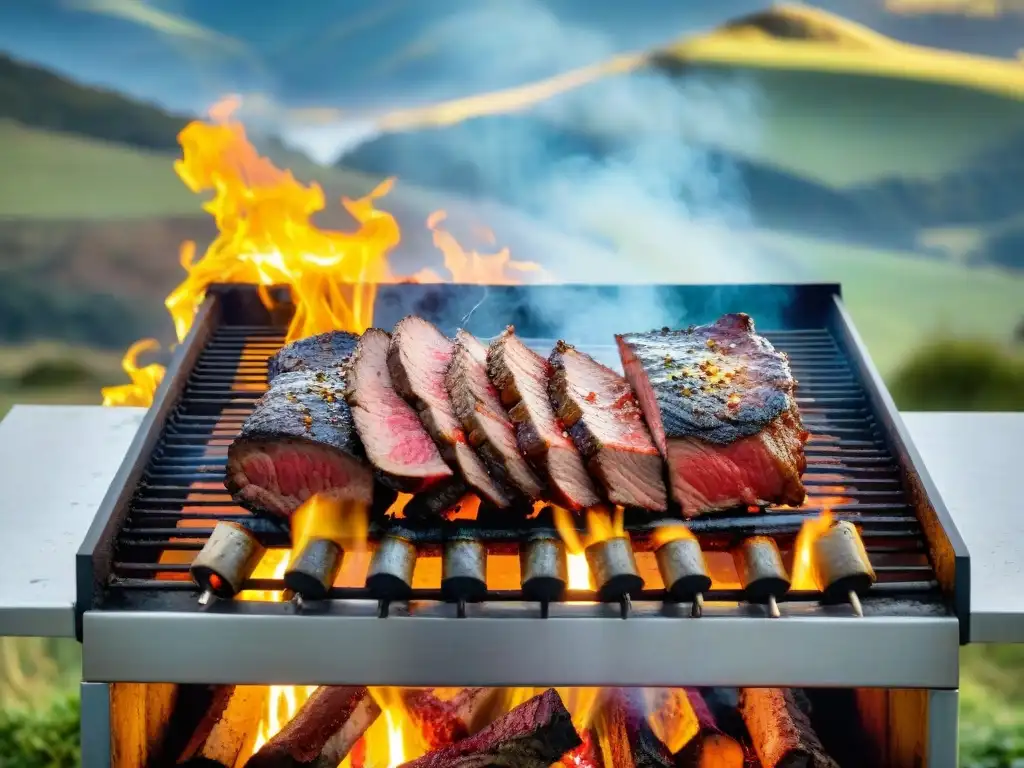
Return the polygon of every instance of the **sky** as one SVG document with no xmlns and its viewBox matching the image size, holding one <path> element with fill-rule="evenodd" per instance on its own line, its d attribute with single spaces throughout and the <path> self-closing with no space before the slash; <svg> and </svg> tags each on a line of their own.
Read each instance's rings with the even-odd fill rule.
<svg viewBox="0 0 1024 768">
<path fill-rule="evenodd" d="M 771 5 L 755 0 L 507 0 L 152 0 L 3 0 L 0 4 L 0 51 L 52 68 L 86 83 L 105 86 L 177 111 L 198 112 L 225 93 L 243 93 L 291 108 L 372 109 L 405 106 L 516 85 L 598 61 L 615 53 L 652 47 Z M 1013 0 L 824 0 L 814 3 L 898 39 L 1012 58 L 1024 44 L 1024 3 Z"/>
</svg>

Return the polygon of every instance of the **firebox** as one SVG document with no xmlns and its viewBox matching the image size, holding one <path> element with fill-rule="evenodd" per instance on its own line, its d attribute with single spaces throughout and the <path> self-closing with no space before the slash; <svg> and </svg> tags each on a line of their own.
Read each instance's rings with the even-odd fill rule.
<svg viewBox="0 0 1024 768">
<path fill-rule="evenodd" d="M 209 291 L 148 412 L 120 412 L 118 430 L 60 443 L 83 487 L 76 502 L 95 512 L 75 562 L 73 612 L 35 610 L 23 587 L 0 603 L 18 634 L 65 618 L 83 645 L 83 752 L 86 768 L 173 764 L 326 766 L 533 765 L 955 766 L 959 645 L 974 639 L 968 550 L 858 337 L 836 285 L 628 286 L 496 286 L 397 284 L 379 287 L 373 320 L 386 329 L 408 314 L 422 315 L 450 335 L 460 326 L 486 340 L 511 325 L 545 356 L 560 336 L 614 368 L 613 332 L 708 322 L 725 312 L 747 312 L 792 366 L 801 413 L 809 432 L 805 504 L 699 517 L 686 523 L 620 509 L 599 547 L 572 547 L 584 527 L 545 508 L 515 518 L 466 502 L 449 520 L 424 520 L 371 509 L 359 546 L 312 549 L 299 569 L 288 529 L 237 506 L 223 485 L 227 448 L 266 387 L 267 359 L 283 345 L 290 311 L 286 294 L 269 301 L 251 286 L 218 286 Z M 813 529 L 826 515 L 834 530 L 863 547 L 871 580 L 821 567 Z M 115 474 L 89 470 L 88 462 L 104 443 L 122 460 Z M 20 572 L 31 586 L 40 565 L 26 562 Z M 12 465 L 25 467 L 31 456 L 10 448 Z M 12 431 L 29 413 L 17 410 L 3 425 Z M 752 560 L 770 564 L 769 573 L 750 574 Z M 109 484 L 100 502 L 97 476 Z"/>
</svg>

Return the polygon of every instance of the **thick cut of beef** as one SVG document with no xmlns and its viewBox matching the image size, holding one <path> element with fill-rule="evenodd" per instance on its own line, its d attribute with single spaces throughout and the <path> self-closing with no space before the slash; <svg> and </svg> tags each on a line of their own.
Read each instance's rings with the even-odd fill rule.
<svg viewBox="0 0 1024 768">
<path fill-rule="evenodd" d="M 559 760 L 565 753 L 581 745 L 581 740 L 573 725 L 568 711 L 554 689 L 550 689 L 511 710 L 471 737 L 429 753 L 415 760 L 403 764 L 403 768 L 484 768 L 488 766 L 515 766 L 519 768 L 547 768 Z"/>
<path fill-rule="evenodd" d="M 556 411 L 585 460 L 591 476 L 598 481 L 611 503 L 663 512 L 667 507 L 667 494 L 663 478 L 664 464 L 645 423 L 638 403 L 626 380 L 614 371 L 560 340 L 548 360 L 555 371 L 549 383 L 549 392 Z"/>
<path fill-rule="evenodd" d="M 667 462 L 671 492 L 686 517 L 747 505 L 774 503 L 800 505 L 806 494 L 800 477 L 807 466 L 803 448 L 807 438 L 794 398 L 794 382 L 787 358 L 756 332 L 751 318 L 744 314 L 728 314 L 713 323 L 680 331 L 665 330 L 616 336 L 626 376 L 636 394 L 656 444 Z"/>
<path fill-rule="evenodd" d="M 556 500 L 573 511 L 599 504 L 599 498 L 581 457 L 564 426 L 554 412 L 548 393 L 549 381 L 553 372 L 550 363 L 524 344 L 510 325 L 491 345 L 487 355 L 488 373 L 499 392 L 512 420 L 516 425 L 517 444 L 522 452 L 538 471 L 543 473 Z"/>
<path fill-rule="evenodd" d="M 445 384 L 453 410 L 466 432 L 470 445 L 478 451 L 491 473 L 509 496 L 521 495 L 531 500 L 539 498 L 543 490 L 543 485 L 518 450 L 513 425 L 509 419 L 496 388 L 490 380 L 486 368 L 487 347 L 465 330 L 457 331 L 452 358 L 445 377 Z"/>
<path fill-rule="evenodd" d="M 299 340 L 285 346 L 268 360 L 268 383 L 274 381 L 280 374 L 305 370 L 324 370 L 339 373 L 354 351 L 359 339 L 358 335 L 344 331 L 332 331 Z"/>
<path fill-rule="evenodd" d="M 453 472 L 443 460 L 435 444 L 423 426 L 415 410 L 399 396 L 393 385 L 387 363 L 390 335 L 381 329 L 371 328 L 362 335 L 353 355 L 347 377 L 346 399 L 352 410 L 352 418 L 367 455 L 380 474 L 383 482 L 396 490 L 414 493 L 434 488 L 441 483 L 454 481 Z"/>
<path fill-rule="evenodd" d="M 469 444 L 463 428 L 455 414 L 445 384 L 445 377 L 452 360 L 455 345 L 427 320 L 414 316 L 408 316 L 395 325 L 387 359 L 389 369 L 396 391 L 418 411 L 422 422 L 440 450 L 442 456 L 451 467 L 459 471 L 468 484 L 484 498 L 499 507 L 507 507 L 510 503 L 508 497 L 489 474 L 481 459 Z"/>
<path fill-rule="evenodd" d="M 343 377 L 328 372 L 307 370 L 278 375 L 271 387 L 259 400 L 229 449 L 225 485 L 242 506 L 259 513 L 288 517 L 304 500 L 321 492 L 333 498 L 373 503 L 373 476 L 356 435 L 351 412 L 343 397 L 345 384 Z"/>
</svg>

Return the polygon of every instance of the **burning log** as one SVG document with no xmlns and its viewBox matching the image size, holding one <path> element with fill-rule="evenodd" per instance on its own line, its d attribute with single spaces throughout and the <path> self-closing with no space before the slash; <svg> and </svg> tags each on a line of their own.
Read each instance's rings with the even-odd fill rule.
<svg viewBox="0 0 1024 768">
<path fill-rule="evenodd" d="M 464 739 L 479 730 L 480 724 L 497 703 L 499 688 L 466 688 L 459 691 L 452 699 L 445 701 L 438 698 L 431 689 L 412 690 L 404 694 L 403 699 L 410 720 L 417 725 L 429 750 L 434 750 Z"/>
<path fill-rule="evenodd" d="M 675 764 L 672 754 L 652 730 L 644 716 L 642 703 L 624 691 L 608 692 L 596 723 L 598 730 L 603 736 L 601 743 L 602 760 L 605 768 L 674 768 Z"/>
<path fill-rule="evenodd" d="M 697 768 L 743 768 L 745 760 L 743 748 L 738 742 L 723 731 L 700 691 L 688 687 L 679 693 L 679 698 L 670 695 L 670 710 L 676 708 L 682 710 L 677 717 L 690 719 L 686 732 L 695 734 L 682 748 L 676 751 L 676 757 L 683 765 L 691 765 Z M 675 723 L 674 727 L 679 728 L 683 723 Z"/>
<path fill-rule="evenodd" d="M 215 693 L 213 702 L 178 761 L 178 765 L 233 768 L 240 756 L 248 754 L 255 742 L 258 725 L 263 713 L 267 697 L 267 689 L 262 686 L 226 686 Z"/>
<path fill-rule="evenodd" d="M 311 768 L 335 768 L 348 754 L 355 744 L 380 715 L 381 711 L 366 687 L 322 686 L 313 692 L 294 717 L 255 754 L 246 762 L 246 768 L 297 768 L 302 765 Z"/>
<path fill-rule="evenodd" d="M 792 690 L 776 688 L 745 688 L 740 691 L 739 707 L 753 744 L 763 768 L 838 768 L 838 764 L 826 753 L 806 713 L 800 706 Z"/>
<path fill-rule="evenodd" d="M 579 746 L 582 742 L 571 722 L 570 714 L 554 689 L 549 689 L 543 693 L 516 707 L 473 736 L 438 749 L 410 762 L 403 764 L 402 768 L 465 768 L 495 764 L 515 765 L 519 768 L 545 768 L 560 760 L 565 753 Z"/>
</svg>

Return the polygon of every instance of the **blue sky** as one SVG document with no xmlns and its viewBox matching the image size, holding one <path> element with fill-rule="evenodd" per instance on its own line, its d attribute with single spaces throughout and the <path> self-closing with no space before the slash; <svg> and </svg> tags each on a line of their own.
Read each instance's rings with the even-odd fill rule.
<svg viewBox="0 0 1024 768">
<path fill-rule="evenodd" d="M 686 33 L 702 30 L 770 4 L 756 0 L 501 0 L 131 0 L 4 0 L 0 5 L 0 50 L 60 70 L 84 82 L 107 86 L 177 110 L 197 111 L 226 92 L 259 93 L 279 104 L 341 108 L 392 107 L 514 85 L 588 63 L 615 52 L 649 47 Z M 1014 15 L 999 19 L 935 13 L 896 14 L 887 10 L 896 0 L 823 0 L 817 4 L 907 41 L 1012 57 L 1024 41 L 1022 18 Z"/>
</svg>

